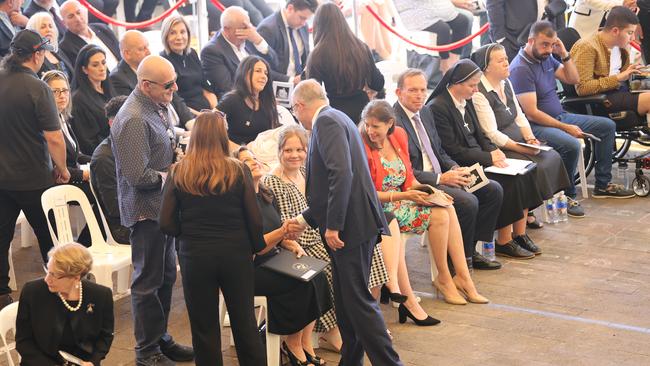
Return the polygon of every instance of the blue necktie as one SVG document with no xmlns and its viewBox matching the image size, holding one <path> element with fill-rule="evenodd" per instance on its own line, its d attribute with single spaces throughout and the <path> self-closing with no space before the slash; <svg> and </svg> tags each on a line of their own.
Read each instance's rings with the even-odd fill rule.
<svg viewBox="0 0 650 366">
<path fill-rule="evenodd" d="M 419 136 L 421 145 L 424 149 L 425 153 L 431 162 L 434 173 L 441 173 L 441 167 L 439 162 L 432 148 L 430 140 L 428 139 L 428 135 L 420 119 L 418 114 L 415 114 L 412 119 L 415 123 L 415 126 L 418 131 Z"/>
<path fill-rule="evenodd" d="M 292 49 L 294 64 L 295 71 L 295 75 L 299 75 L 303 72 L 303 68 L 298 48 L 293 32 L 292 28 L 288 27 L 288 30 Z"/>
</svg>

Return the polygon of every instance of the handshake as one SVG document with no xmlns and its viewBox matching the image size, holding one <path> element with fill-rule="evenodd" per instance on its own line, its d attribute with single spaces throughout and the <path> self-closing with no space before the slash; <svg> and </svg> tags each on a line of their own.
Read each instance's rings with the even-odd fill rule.
<svg viewBox="0 0 650 366">
<path fill-rule="evenodd" d="M 297 218 L 289 219 L 283 222 L 282 227 L 284 235 L 284 239 L 293 240 L 297 240 L 302 234 L 307 227 L 307 226 L 299 222 Z"/>
</svg>

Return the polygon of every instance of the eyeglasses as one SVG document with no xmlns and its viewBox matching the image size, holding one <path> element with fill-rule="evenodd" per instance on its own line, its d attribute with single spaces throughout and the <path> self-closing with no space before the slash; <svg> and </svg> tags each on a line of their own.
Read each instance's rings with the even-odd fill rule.
<svg viewBox="0 0 650 366">
<path fill-rule="evenodd" d="M 59 280 L 67 277 L 69 276 L 63 275 L 58 275 L 52 272 L 49 272 L 46 267 L 43 267 L 44 271 L 47 277 L 48 275 L 51 277 L 57 280 Z"/>
<path fill-rule="evenodd" d="M 52 89 L 52 91 L 55 96 L 59 96 L 64 94 L 68 94 L 70 90 L 66 88 L 61 88 L 59 89 Z"/>
<path fill-rule="evenodd" d="M 157 85 L 163 86 L 162 87 L 166 90 L 167 90 L 173 87 L 176 83 L 176 79 L 170 81 L 166 83 L 161 83 L 151 80 L 144 79 L 146 80 L 143 80 Z"/>
</svg>

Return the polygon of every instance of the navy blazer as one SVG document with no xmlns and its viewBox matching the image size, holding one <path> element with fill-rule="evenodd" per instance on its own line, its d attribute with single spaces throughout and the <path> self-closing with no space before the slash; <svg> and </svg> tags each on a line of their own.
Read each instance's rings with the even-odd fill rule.
<svg viewBox="0 0 650 366">
<path fill-rule="evenodd" d="M 10 53 L 10 45 L 13 38 L 13 35 L 11 31 L 5 24 L 3 21 L 0 21 L 0 57 L 4 57 L 6 55 Z"/>
<path fill-rule="evenodd" d="M 492 158 L 490 152 L 497 149 L 497 148 L 485 135 L 478 123 L 478 118 L 475 110 L 472 101 L 468 99 L 465 109 L 465 113 L 469 115 L 475 132 L 473 135 L 480 147 L 470 147 L 468 137 L 469 133 L 463 125 L 463 118 L 460 112 L 456 107 L 448 91 L 446 91 L 436 97 L 424 107 L 431 110 L 436 121 L 436 127 L 441 138 L 443 148 L 449 153 L 451 157 L 465 166 L 470 166 L 477 162 L 484 167 L 492 166 Z"/>
<path fill-rule="evenodd" d="M 235 73 L 240 62 L 237 56 L 231 46 L 220 32 L 213 36 L 205 47 L 201 51 L 201 61 L 204 74 L 212 86 L 212 91 L 219 99 L 226 93 L 232 90 L 234 83 Z M 269 52 L 265 55 L 260 53 L 251 42 L 246 41 L 245 46 L 245 50 L 251 55 L 256 55 L 265 59 L 271 67 L 269 81 L 274 80 L 281 80 L 282 75 L 273 71 L 276 67 L 276 57 L 275 52 L 272 47 L 269 47 Z"/>
<path fill-rule="evenodd" d="M 353 122 L 342 112 L 326 105 L 319 113 L 312 129 L 307 165 L 307 173 L 306 194 L 309 207 L 302 215 L 311 227 L 319 227 L 322 236 L 326 229 L 338 230 L 340 239 L 345 243 L 346 247 L 355 247 L 361 243 L 377 238 L 380 233 L 388 233 L 386 221 L 370 174 L 361 136 Z"/>
<path fill-rule="evenodd" d="M 289 63 L 291 45 L 287 33 L 287 27 L 282 17 L 281 11 L 278 11 L 273 14 L 265 18 L 259 25 L 257 30 L 275 52 L 277 56 L 277 66 L 276 71 L 282 74 L 287 74 Z M 303 68 L 306 64 L 309 51 L 309 41 L 308 28 L 306 25 L 297 30 L 304 47 L 304 51 L 301 57 Z M 282 81 L 288 81 L 290 77 L 286 76 Z"/>
<path fill-rule="evenodd" d="M 90 28 L 105 45 L 118 61 L 121 60 L 121 56 L 119 47 L 119 43 L 113 31 L 104 24 L 93 23 L 88 25 Z M 77 35 L 69 31 L 66 31 L 62 41 L 60 42 L 59 47 L 60 51 L 74 64 L 76 63 L 76 59 L 79 52 L 83 47 L 87 45 L 87 42 Z"/>
<path fill-rule="evenodd" d="M 438 174 L 431 171 L 423 171 L 423 157 L 420 142 L 413 126 L 406 113 L 400 104 L 397 102 L 393 105 L 396 115 L 396 121 L 397 125 L 405 129 L 409 139 L 409 155 L 416 180 L 425 184 L 435 185 L 438 180 Z M 432 147 L 432 149 L 440 164 L 442 173 L 443 173 L 458 165 L 446 152 L 442 147 L 442 143 L 437 131 L 432 113 L 428 108 L 423 108 L 419 113 L 421 122 L 422 122 L 427 133 L 428 141 Z"/>
</svg>

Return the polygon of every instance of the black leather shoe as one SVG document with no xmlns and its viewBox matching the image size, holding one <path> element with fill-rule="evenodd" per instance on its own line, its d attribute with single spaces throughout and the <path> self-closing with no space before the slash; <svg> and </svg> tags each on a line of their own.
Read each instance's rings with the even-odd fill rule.
<svg viewBox="0 0 650 366">
<path fill-rule="evenodd" d="M 497 256 L 508 257 L 518 259 L 530 259 L 536 257 L 533 253 L 521 247 L 516 243 L 512 240 L 507 243 L 503 245 L 499 244 L 495 241 L 495 253 Z"/>
<path fill-rule="evenodd" d="M 168 358 L 173 361 L 180 362 L 186 362 L 194 360 L 195 355 L 192 347 L 184 346 L 172 341 L 173 342 L 163 345 L 162 343 L 160 346 L 161 352 Z"/>
<path fill-rule="evenodd" d="M 136 366 L 174 366 L 177 364 L 168 358 L 162 353 L 158 353 L 146 358 L 140 358 L 136 359 Z"/>
<path fill-rule="evenodd" d="M 472 264 L 474 269 L 481 270 L 496 270 L 501 268 L 503 266 L 497 261 L 491 261 L 487 258 L 478 253 L 472 254 Z"/>
<path fill-rule="evenodd" d="M 513 241 L 519 245 L 521 247 L 531 252 L 536 255 L 538 255 L 542 253 L 542 251 L 532 240 L 527 234 L 523 234 L 525 235 L 518 236 L 513 238 Z"/>
</svg>

